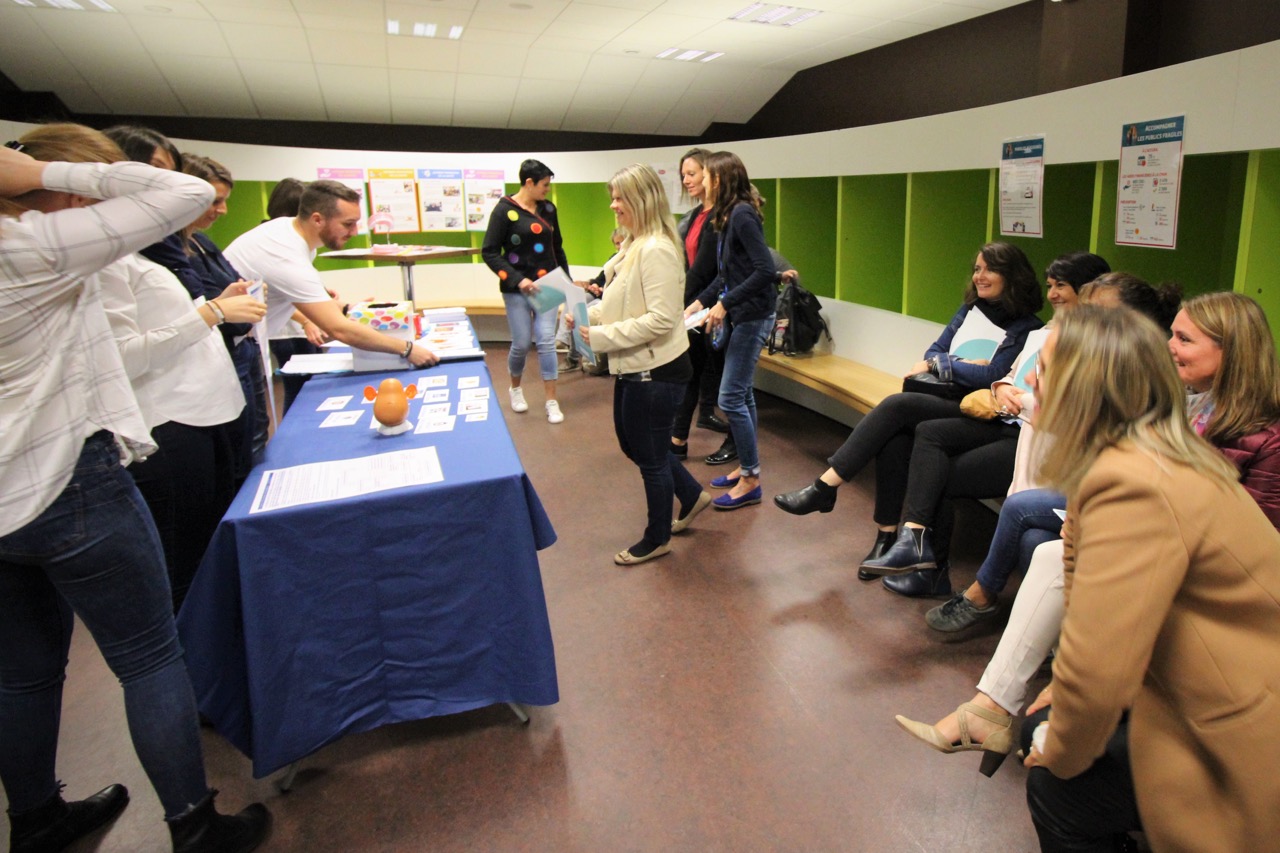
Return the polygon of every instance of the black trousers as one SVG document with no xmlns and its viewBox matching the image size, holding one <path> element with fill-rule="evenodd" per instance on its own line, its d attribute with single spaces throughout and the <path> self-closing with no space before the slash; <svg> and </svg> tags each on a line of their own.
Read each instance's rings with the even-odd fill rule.
<svg viewBox="0 0 1280 853">
<path fill-rule="evenodd" d="M 693 369 L 693 376 L 685 387 L 684 393 L 674 416 L 672 434 L 674 438 L 687 442 L 695 411 L 700 411 L 702 416 L 714 415 L 724 362 L 724 352 L 715 350 L 710 345 L 708 336 L 700 332 L 688 331 L 689 347 L 688 351 Z"/>
<path fill-rule="evenodd" d="M 966 417 L 929 420 L 917 427 L 910 456 L 903 514 L 903 521 L 919 523 L 932 529 L 931 539 L 937 560 L 947 560 L 954 518 L 952 498 L 984 499 L 1005 497 L 1013 476 L 1019 428 L 998 420 L 984 421 Z"/>
<path fill-rule="evenodd" d="M 1071 779 L 1060 779 L 1043 767 L 1032 767 L 1027 778 L 1027 800 L 1043 853 L 1111 853 L 1124 850 L 1124 842 L 1127 832 L 1142 829 L 1129 761 L 1128 740 L 1128 721 L 1126 717 L 1121 722 L 1102 756 L 1085 772 Z M 1050 712 L 1046 708 L 1027 718 L 1022 729 L 1024 750 L 1029 750 L 1031 737 L 1035 728 Z"/>
<path fill-rule="evenodd" d="M 275 358 L 279 367 L 283 367 L 294 354 L 316 354 L 322 350 L 305 338 L 272 339 L 269 344 L 271 353 Z M 287 412 L 304 384 L 309 379 L 311 375 L 304 375 L 282 374 L 284 392 L 283 411 Z"/>
<path fill-rule="evenodd" d="M 179 610 L 213 534 L 235 495 L 235 456 L 230 433 L 240 427 L 237 421 L 210 427 L 198 427 L 172 422 L 153 428 L 151 434 L 160 449 L 145 460 L 134 462 L 128 468 L 156 523 L 168 569 L 175 613 Z"/>
<path fill-rule="evenodd" d="M 896 525 L 901 515 L 908 476 L 915 433 L 918 426 L 930 420 L 961 417 L 959 402 L 921 393 L 904 392 L 887 397 L 861 420 L 845 442 L 827 461 L 844 482 L 851 480 L 874 458 L 876 465 L 876 495 L 874 519 L 878 525 Z"/>
</svg>

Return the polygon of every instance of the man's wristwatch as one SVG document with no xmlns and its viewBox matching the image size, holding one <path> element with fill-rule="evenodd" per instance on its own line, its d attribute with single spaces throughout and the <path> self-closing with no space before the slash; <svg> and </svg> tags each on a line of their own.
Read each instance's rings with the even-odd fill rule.
<svg viewBox="0 0 1280 853">
<path fill-rule="evenodd" d="M 405 348 L 401 355 L 401 358 L 408 359 L 411 353 L 415 343 L 411 340 L 406 342 Z"/>
<path fill-rule="evenodd" d="M 930 374 L 937 376 L 938 374 L 938 361 L 936 357 L 931 357 L 926 360 L 927 369 Z"/>
</svg>

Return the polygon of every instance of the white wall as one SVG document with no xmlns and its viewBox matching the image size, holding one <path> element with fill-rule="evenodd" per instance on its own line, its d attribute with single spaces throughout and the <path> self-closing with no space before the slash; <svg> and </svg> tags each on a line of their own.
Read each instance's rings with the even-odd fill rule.
<svg viewBox="0 0 1280 853">
<path fill-rule="evenodd" d="M 1280 41 L 1084 87 L 990 106 L 912 120 L 830 132 L 738 142 L 727 145 L 742 156 L 752 174 L 761 177 L 798 177 L 987 168 L 998 166 L 999 144 L 1006 138 L 1045 133 L 1047 162 L 1060 163 L 1114 159 L 1118 156 L 1121 126 L 1126 122 L 1186 114 L 1186 153 L 1206 153 L 1280 147 L 1280 109 L 1276 109 L 1276 92 L 1280 91 Z M 275 180 L 287 176 L 312 178 L 317 167 L 501 168 L 513 176 L 524 156 L 538 157 L 555 170 L 558 181 L 604 182 L 621 166 L 636 161 L 673 165 L 685 146 L 590 152 L 527 152 L 519 154 L 410 153 L 298 148 L 177 140 L 179 147 L 219 159 L 241 180 Z M 20 135 L 29 125 L 0 121 L 0 133 L 7 139 Z M 430 134 L 424 133 L 424 148 L 430 148 Z"/>
</svg>

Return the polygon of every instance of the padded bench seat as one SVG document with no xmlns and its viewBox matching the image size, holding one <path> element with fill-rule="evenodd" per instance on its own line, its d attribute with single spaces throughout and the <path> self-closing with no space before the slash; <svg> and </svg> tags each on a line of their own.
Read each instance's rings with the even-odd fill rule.
<svg viewBox="0 0 1280 853">
<path fill-rule="evenodd" d="M 800 384 L 864 414 L 868 412 L 886 397 L 902 390 L 902 378 L 833 354 L 811 352 L 789 357 L 779 353 L 770 355 L 766 349 L 762 353 L 758 364 L 760 368 Z"/>
</svg>

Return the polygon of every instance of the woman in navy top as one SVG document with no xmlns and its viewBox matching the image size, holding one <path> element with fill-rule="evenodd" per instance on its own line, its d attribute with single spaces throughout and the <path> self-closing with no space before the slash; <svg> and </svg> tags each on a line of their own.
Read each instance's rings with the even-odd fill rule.
<svg viewBox="0 0 1280 853">
<path fill-rule="evenodd" d="M 686 309 L 686 317 L 709 307 L 704 326 L 725 352 L 725 363 L 720 386 L 718 404 L 726 414 L 739 457 L 739 466 L 736 472 L 713 479 L 711 486 L 729 490 L 713 502 L 717 510 L 731 510 L 761 502 L 760 465 L 756 440 L 757 413 L 753 390 L 754 369 L 774 322 L 777 273 L 763 234 L 761 209 L 765 203 L 751 184 L 743 161 L 730 152 L 715 152 L 706 158 L 703 189 L 713 205 L 709 216 L 717 238 L 717 276 Z"/>
</svg>

